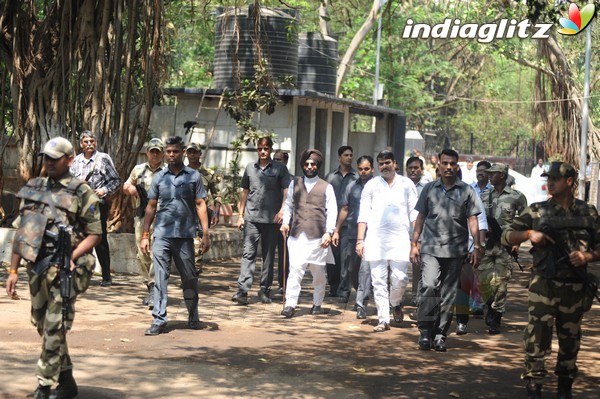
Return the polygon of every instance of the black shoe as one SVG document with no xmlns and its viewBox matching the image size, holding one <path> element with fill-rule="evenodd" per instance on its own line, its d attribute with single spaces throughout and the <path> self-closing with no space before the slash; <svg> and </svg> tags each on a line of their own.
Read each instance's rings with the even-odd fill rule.
<svg viewBox="0 0 600 399">
<path fill-rule="evenodd" d="M 393 312 L 393 316 L 394 320 L 396 323 L 400 323 L 403 321 L 404 315 L 403 310 L 401 305 L 398 305 L 394 307 Z"/>
<path fill-rule="evenodd" d="M 285 318 L 292 318 L 295 313 L 296 312 L 294 307 L 288 306 L 284 308 L 281 313 L 282 316 L 285 316 Z"/>
<path fill-rule="evenodd" d="M 188 324 L 189 328 L 193 330 L 200 330 L 202 327 L 202 325 L 200 321 L 189 321 Z"/>
<path fill-rule="evenodd" d="M 331 291 L 325 296 L 330 297 L 338 297 L 337 292 Z"/>
<path fill-rule="evenodd" d="M 166 327 L 166 323 L 164 324 L 153 324 L 145 331 L 145 335 L 150 336 L 155 336 L 165 332 Z"/>
<path fill-rule="evenodd" d="M 232 301 L 235 302 L 236 302 L 241 305 L 248 305 L 248 297 L 247 293 L 244 293 L 239 291 L 234 295 L 232 297 Z"/>
<path fill-rule="evenodd" d="M 428 351 L 431 349 L 431 341 L 430 332 L 426 330 L 421 330 L 420 332 L 420 336 L 418 340 L 419 349 L 423 350 Z"/>
<path fill-rule="evenodd" d="M 411 306 L 418 307 L 418 302 L 416 294 L 415 296 L 412 296 L 409 302 L 410 307 Z"/>
<path fill-rule="evenodd" d="M 357 303 L 354 303 L 353 308 L 352 306 L 352 311 L 356 311 L 358 310 L 358 306 Z"/>
<path fill-rule="evenodd" d="M 434 345 L 434 350 L 438 352 L 446 352 L 447 349 L 445 344 L 445 340 L 442 338 L 438 339 L 435 339 L 434 342 L 433 347 Z"/>
<path fill-rule="evenodd" d="M 44 386 L 38 385 L 38 386 L 34 393 L 33 394 L 33 399 L 48 399 L 50 398 L 51 388 L 50 386 Z"/>
<path fill-rule="evenodd" d="M 564 377 L 559 377 L 558 382 L 557 399 L 572 399 L 572 389 L 573 379 L 568 378 Z"/>
<path fill-rule="evenodd" d="M 269 304 L 273 302 L 272 301 L 269 296 L 267 291 L 261 289 L 260 291 L 259 289 L 258 295 L 261 302 L 265 304 Z"/>
<path fill-rule="evenodd" d="M 542 399 L 541 391 L 542 389 L 542 384 L 540 383 L 536 383 L 531 379 L 526 379 L 527 398 L 530 399 Z"/>
<path fill-rule="evenodd" d="M 102 287 L 107 287 L 112 286 L 112 280 L 103 280 L 100 285 Z"/>
<path fill-rule="evenodd" d="M 463 323 L 458 323 L 457 325 L 456 334 L 459 335 L 463 335 L 467 334 L 467 324 Z"/>
<path fill-rule="evenodd" d="M 73 377 L 72 370 L 67 370 L 60 373 L 58 381 L 58 385 L 56 391 L 55 399 L 71 399 L 77 397 L 78 393 L 78 388 L 76 383 Z"/>
<path fill-rule="evenodd" d="M 342 296 L 339 296 L 338 301 L 340 303 L 348 303 L 349 299 L 349 296 L 344 295 L 340 295 Z"/>
<path fill-rule="evenodd" d="M 149 298 L 147 305 L 149 310 L 153 310 L 154 306 L 154 295 L 150 295 Z"/>
<path fill-rule="evenodd" d="M 318 315 L 323 314 L 323 310 L 322 310 L 321 306 L 313 305 L 310 313 L 313 315 Z"/>
<path fill-rule="evenodd" d="M 358 306 L 357 307 L 356 314 L 356 318 L 359 319 L 366 319 L 367 315 L 365 308 Z"/>
</svg>

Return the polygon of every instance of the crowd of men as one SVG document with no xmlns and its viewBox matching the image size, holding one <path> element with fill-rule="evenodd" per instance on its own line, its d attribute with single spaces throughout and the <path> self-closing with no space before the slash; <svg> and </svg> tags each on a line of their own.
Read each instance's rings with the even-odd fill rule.
<svg viewBox="0 0 600 399">
<path fill-rule="evenodd" d="M 280 315 L 292 319 L 298 310 L 302 279 L 307 269 L 311 271 L 313 286 L 312 315 L 325 313 L 322 304 L 326 295 L 348 303 L 354 287 L 356 319 L 366 319 L 368 299 L 373 298 L 377 309 L 376 333 L 382 333 L 404 321 L 405 291 L 412 282 L 410 305 L 416 306 L 419 349 L 445 352 L 454 313 L 457 317 L 456 335 L 466 335 L 469 313 L 481 314 L 483 308 L 489 334 L 501 334 L 514 255 L 525 240 L 533 245 L 533 265 L 529 290 L 529 321 L 524 333 L 526 371 L 522 374 L 529 398 L 541 398 L 542 380 L 548 374 L 543 362 L 550 355 L 553 327 L 557 330 L 559 349 L 556 370 L 559 398 L 569 398 L 577 372 L 576 359 L 579 348 L 583 312 L 590 309 L 594 291 L 586 268 L 588 263 L 600 259 L 600 221 L 596 208 L 573 197 L 577 174 L 570 164 L 555 161 L 548 169 L 539 164 L 539 174 L 548 179 L 549 200 L 528 206 L 524 195 L 510 186 L 508 165 L 468 159 L 466 169 L 461 171 L 458 152 L 447 148 L 430 158 L 428 165 L 418 152 L 406 161 L 406 177 L 397 173 L 399 166 L 394 153 L 384 149 L 374 159 L 368 155 L 359 156 L 354 170 L 354 149 L 346 144 L 338 149 L 339 165 L 326 175 L 323 170 L 323 154 L 315 148 L 303 151 L 299 161 L 300 176 L 291 176 L 287 167 L 288 153 L 274 151 L 271 137 L 262 137 L 256 143 L 257 159 L 245 166 L 237 226 L 243 235 L 243 250 L 237 289 L 231 300 L 241 306 L 249 306 L 260 241 L 262 260 L 258 296 L 260 303 L 271 304 L 276 250 L 279 258 L 276 283 L 286 302 Z M 58 137 L 47 142 L 42 152 L 46 177 L 34 178 L 18 193 L 21 203 L 6 291 L 14 296 L 20 263 L 26 263 L 32 297 L 32 320 L 44 342 L 36 373 L 39 382 L 33 398 L 49 398 L 51 385 L 58 384 L 55 398 L 74 398 L 78 392 L 66 343 L 66 333 L 72 326 L 75 298 L 89 287 L 94 261 L 91 251 L 95 247 L 102 270 L 102 287 L 111 286 L 109 245 L 106 239 L 107 199 L 119 188 L 120 180 L 109 155 L 96 150 L 96 136 L 87 130 L 80 137 L 81 154 L 75 156 L 70 141 Z M 158 335 L 166 331 L 168 287 L 171 261 L 178 270 L 191 329 L 202 328 L 198 313 L 198 279 L 202 269 L 202 256 L 210 247 L 210 226 L 219 223 L 220 206 L 219 176 L 201 164 L 202 147 L 174 135 L 164 140 L 153 138 L 146 145 L 147 161 L 134 167 L 123 186 L 124 194 L 133 197 L 138 258 L 148 291 L 143 303 L 152 310 L 152 322 L 144 335 Z"/>
</svg>

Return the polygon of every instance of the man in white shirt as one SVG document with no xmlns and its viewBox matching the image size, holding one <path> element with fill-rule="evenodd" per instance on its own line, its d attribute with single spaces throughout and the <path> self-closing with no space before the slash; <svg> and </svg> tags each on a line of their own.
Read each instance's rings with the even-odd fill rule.
<svg viewBox="0 0 600 399">
<path fill-rule="evenodd" d="M 532 168 L 531 174 L 531 178 L 534 178 L 541 179 L 541 174 L 545 172 L 547 170 L 544 164 L 543 158 L 542 160 L 541 158 L 537 160 L 537 164 Z"/>
<path fill-rule="evenodd" d="M 283 235 L 288 236 L 288 248 L 290 264 L 290 270 L 286 286 L 286 300 L 284 309 L 280 314 L 290 319 L 294 315 L 301 289 L 301 282 L 308 267 L 313 277 L 313 306 L 310 314 L 322 314 L 321 305 L 325 296 L 326 278 L 325 268 L 327 255 L 337 221 L 337 204 L 333 186 L 317 176 L 318 170 L 322 163 L 323 159 L 321 152 L 315 149 L 304 150 L 300 160 L 304 176 L 294 178 L 289 185 L 285 202 L 282 225 L 280 229 Z"/>
<path fill-rule="evenodd" d="M 465 167 L 461 167 L 462 175 L 462 181 L 466 183 L 467 185 L 471 185 L 477 181 L 476 173 L 476 169 L 474 166 L 474 162 L 472 157 L 468 157 L 466 161 L 466 165 Z"/>
<path fill-rule="evenodd" d="M 356 248 L 357 254 L 370 264 L 374 295 L 378 313 L 378 325 L 374 328 L 374 332 L 382 332 L 390 329 L 390 304 L 394 309 L 394 320 L 398 323 L 403 320 L 402 299 L 408 283 L 407 269 L 409 264 L 410 246 L 409 229 L 417 214 L 414 209 L 418 199 L 416 187 L 410 179 L 395 173 L 395 157 L 391 151 L 384 150 L 377 155 L 377 163 L 381 175 L 370 180 L 364 187 L 361 198 Z M 388 290 L 388 274 L 390 278 L 390 286 Z"/>
</svg>

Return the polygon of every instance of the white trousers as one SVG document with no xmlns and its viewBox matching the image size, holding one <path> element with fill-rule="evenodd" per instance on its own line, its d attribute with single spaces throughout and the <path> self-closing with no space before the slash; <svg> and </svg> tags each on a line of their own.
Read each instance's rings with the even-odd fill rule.
<svg viewBox="0 0 600 399">
<path fill-rule="evenodd" d="M 388 307 L 400 305 L 405 291 L 408 284 L 408 280 L 407 270 L 410 262 L 406 261 L 379 260 L 368 262 L 371 269 L 371 275 L 375 301 L 377 308 L 379 322 L 390 323 L 390 311 Z M 388 287 L 388 275 L 389 277 L 389 290 Z"/>
<path fill-rule="evenodd" d="M 326 265 L 318 265 L 307 263 L 300 264 L 291 264 L 286 286 L 286 300 L 285 307 L 290 306 L 296 308 L 301 289 L 301 284 L 307 267 L 310 271 L 313 278 L 313 304 L 316 306 L 321 306 L 325 295 L 326 279 Z"/>
</svg>

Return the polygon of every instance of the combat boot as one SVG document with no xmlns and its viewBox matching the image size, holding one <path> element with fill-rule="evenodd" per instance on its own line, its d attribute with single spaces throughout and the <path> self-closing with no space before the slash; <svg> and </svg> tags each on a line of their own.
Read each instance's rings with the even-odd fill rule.
<svg viewBox="0 0 600 399">
<path fill-rule="evenodd" d="M 488 330 L 489 334 L 497 334 L 501 333 L 501 325 L 502 313 L 492 310 L 490 311 L 494 312 L 494 313 L 491 319 Z"/>
<path fill-rule="evenodd" d="M 572 399 L 572 389 L 573 379 L 572 379 L 565 377 L 559 377 L 558 382 L 557 399 Z"/>
<path fill-rule="evenodd" d="M 542 399 L 541 391 L 542 389 L 542 384 L 533 382 L 534 380 L 530 379 L 526 379 L 527 399 Z"/>
<path fill-rule="evenodd" d="M 58 381 L 59 384 L 56 389 L 56 394 L 55 399 L 71 399 L 76 397 L 78 393 L 78 388 L 76 383 L 73 377 L 72 370 L 65 370 L 60 373 Z"/>
<path fill-rule="evenodd" d="M 485 324 L 489 327 L 495 313 L 491 306 L 491 300 L 488 300 L 485 305 L 486 311 L 484 321 L 485 319 Z"/>
<path fill-rule="evenodd" d="M 51 388 L 50 386 L 46 386 L 38 385 L 38 386 L 33 395 L 33 399 L 48 399 L 50 398 Z"/>
<path fill-rule="evenodd" d="M 155 283 L 150 283 L 148 286 L 148 295 L 146 301 L 146 305 L 148 306 L 149 310 L 153 310 L 154 304 L 154 291 Z"/>
</svg>

